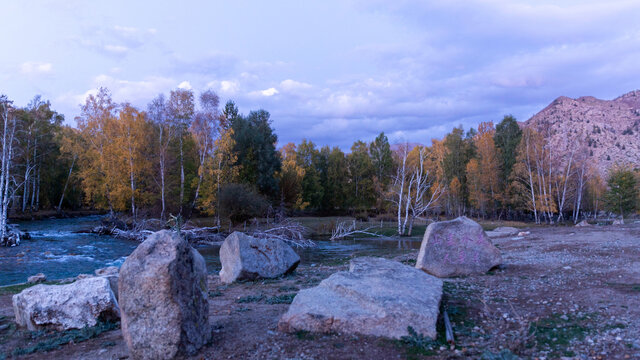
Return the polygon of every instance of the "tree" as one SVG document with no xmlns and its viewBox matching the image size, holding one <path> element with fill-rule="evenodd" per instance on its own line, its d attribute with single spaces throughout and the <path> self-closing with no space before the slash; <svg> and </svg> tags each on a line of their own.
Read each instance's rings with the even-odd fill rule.
<svg viewBox="0 0 640 360">
<path fill-rule="evenodd" d="M 87 201 L 102 209 L 108 208 L 112 213 L 114 208 L 111 196 L 111 182 L 115 180 L 113 174 L 109 173 L 111 169 L 107 161 L 106 148 L 112 140 L 106 132 L 110 122 L 114 120 L 117 107 L 111 98 L 109 91 L 105 88 L 100 88 L 96 95 L 90 94 L 82 107 L 80 116 L 76 118 L 78 127 L 87 146 L 80 158 L 81 162 L 81 169 L 80 174 Z"/>
<path fill-rule="evenodd" d="M 12 106 L 13 102 L 9 100 L 5 95 L 0 95 L 0 120 L 2 122 L 2 153 L 0 172 L 0 242 L 6 243 L 7 233 L 8 205 L 13 193 L 10 189 L 11 179 L 11 170 L 12 166 L 15 132 L 17 123 L 14 110 Z"/>
<path fill-rule="evenodd" d="M 495 145 L 498 150 L 498 154 L 500 163 L 501 175 L 501 181 L 504 188 L 509 183 L 509 179 L 514 165 L 516 162 L 516 151 L 522 136 L 522 132 L 515 118 L 511 115 L 505 115 L 502 121 L 496 125 L 494 139 Z"/>
<path fill-rule="evenodd" d="M 347 207 L 348 187 L 349 180 L 348 173 L 348 164 L 345 154 L 337 147 L 330 148 L 327 146 L 323 146 L 320 152 L 321 164 L 321 181 L 323 192 L 322 209 L 326 212 L 334 211 L 337 209 L 344 209 Z M 326 166 L 322 164 L 326 162 Z"/>
<path fill-rule="evenodd" d="M 161 202 L 161 220 L 165 220 L 166 208 L 166 179 L 168 155 L 169 146 L 175 134 L 175 128 L 169 118 L 166 102 L 164 95 L 160 93 L 148 106 L 147 113 L 156 133 L 157 141 L 157 153 L 159 168 L 158 174 L 160 179 L 159 179 Z"/>
<path fill-rule="evenodd" d="M 268 196 L 273 200 L 277 199 L 279 193 L 276 175 L 281 169 L 281 161 L 275 147 L 277 138 L 271 125 L 270 115 L 266 110 L 251 111 L 246 118 L 234 114 L 235 110 L 225 107 L 225 114 L 229 110 L 232 117 L 228 118 L 232 129 L 235 146 L 234 150 L 237 155 L 237 163 L 240 167 L 240 180 L 244 183 L 256 185 L 260 193 Z"/>
<path fill-rule="evenodd" d="M 60 147 L 61 159 L 66 158 L 67 163 L 71 158 L 71 162 L 60 198 L 56 211 L 61 214 L 63 202 L 69 185 L 70 184 L 76 162 L 83 150 L 83 142 L 80 133 L 75 129 L 68 126 L 64 126 L 61 128 Z"/>
<path fill-rule="evenodd" d="M 347 157 L 347 161 L 349 169 L 350 184 L 351 190 L 350 189 L 351 206 L 357 209 L 364 209 L 369 207 L 375 202 L 375 193 L 373 189 L 373 182 L 372 178 L 375 172 L 369 153 L 368 147 L 366 143 L 362 141 L 355 141 L 351 148 L 351 152 Z"/>
<path fill-rule="evenodd" d="M 468 162 L 466 166 L 470 201 L 480 212 L 484 216 L 488 210 L 495 211 L 496 207 L 496 202 L 500 197 L 499 187 L 500 177 L 500 164 L 497 150 L 494 143 L 494 135 L 495 131 L 491 122 L 484 122 L 479 125 L 477 134 L 473 138 L 474 145 L 476 149 L 476 156 Z"/>
<path fill-rule="evenodd" d="M 173 126 L 177 129 L 177 135 L 179 142 L 180 181 L 180 195 L 179 199 L 180 213 L 182 213 L 184 201 L 185 177 L 184 137 L 187 132 L 186 130 L 189 128 L 195 111 L 194 96 L 193 91 L 185 89 L 177 89 L 171 91 L 167 106 L 167 110 L 169 115 L 169 119 L 173 122 Z"/>
<path fill-rule="evenodd" d="M 304 139 L 297 148 L 296 158 L 298 165 L 303 169 L 304 173 L 301 186 L 302 188 L 302 198 L 304 202 L 316 210 L 321 207 L 322 200 L 324 193 L 320 176 L 319 165 L 320 155 L 313 142 Z"/>
<path fill-rule="evenodd" d="M 634 173 L 630 166 L 620 165 L 616 164 L 610 171 L 607 181 L 608 188 L 605 194 L 605 199 L 608 210 L 612 212 L 618 212 L 623 218 L 626 213 L 627 214 L 636 210 L 638 201 L 639 191 L 637 187 L 637 181 Z"/>
<path fill-rule="evenodd" d="M 282 200 L 287 207 L 297 209 L 304 209 L 308 204 L 303 201 L 302 184 L 305 174 L 305 170 L 299 163 L 297 159 L 296 145 L 293 143 L 287 143 L 280 151 L 282 162 L 282 169 L 280 173 L 280 187 Z"/>
<path fill-rule="evenodd" d="M 191 125 L 190 130 L 196 144 L 198 152 L 198 173 L 196 189 L 191 209 L 195 208 L 204 176 L 206 171 L 205 167 L 208 158 L 212 156 L 213 151 L 215 144 L 215 140 L 218 136 L 219 130 L 219 113 L 218 109 L 219 103 L 219 97 L 212 90 L 207 90 L 200 95 L 200 99 L 201 109 L 197 112 Z"/>
</svg>

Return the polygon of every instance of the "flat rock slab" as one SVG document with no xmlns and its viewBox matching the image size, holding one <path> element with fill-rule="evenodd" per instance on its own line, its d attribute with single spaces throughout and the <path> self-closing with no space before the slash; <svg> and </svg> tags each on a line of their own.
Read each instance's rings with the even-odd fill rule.
<svg viewBox="0 0 640 360">
<path fill-rule="evenodd" d="M 501 264 L 502 260 L 500 252 L 492 243 L 480 225 L 472 220 L 463 216 L 453 220 L 433 223 L 427 227 L 416 263 L 416 268 L 423 270 L 428 273 L 441 278 L 485 273 L 492 268 Z"/>
<path fill-rule="evenodd" d="M 107 279 L 100 277 L 93 277 L 75 281 L 74 283 L 63 285 L 38 285 L 28 288 L 13 296 L 12 300 L 17 325 L 25 326 L 32 331 L 43 329 L 54 329 L 58 330 L 77 329 L 96 325 L 99 319 L 108 320 L 117 320 L 120 315 L 118 304 Z"/>
<path fill-rule="evenodd" d="M 338 272 L 325 279 L 316 287 L 299 291 L 288 310 L 281 318 L 278 326 L 281 331 L 290 332 L 302 330 L 314 332 L 370 335 L 397 339 L 408 334 L 407 328 L 411 326 L 417 332 L 435 339 L 436 335 L 436 323 L 438 316 L 443 284 L 441 280 L 409 266 L 388 259 L 369 257 L 362 257 L 351 260 L 349 271 Z"/>
<path fill-rule="evenodd" d="M 274 278 L 293 271 L 299 264 L 300 258 L 290 246 L 281 240 L 275 239 L 271 239 L 255 238 L 240 232 L 234 232 L 227 237 L 220 248 L 220 259 L 222 266 L 220 273 L 220 280 L 225 283 L 230 283 L 241 280 L 253 280 L 259 278 Z"/>
<path fill-rule="evenodd" d="M 206 265 L 202 256 L 194 249 L 178 233 L 170 231 L 161 231 L 152 234 L 134 250 L 121 267 L 118 280 L 119 298 L 122 312 L 121 321 L 122 334 L 133 359 L 172 359 L 193 355 L 210 340 L 211 330 L 208 320 L 209 308 L 207 297 L 207 278 Z"/>
<path fill-rule="evenodd" d="M 489 238 L 495 238 L 513 236 L 517 235 L 520 232 L 519 229 L 512 227 L 499 227 L 491 231 L 487 231 L 486 233 Z"/>
</svg>

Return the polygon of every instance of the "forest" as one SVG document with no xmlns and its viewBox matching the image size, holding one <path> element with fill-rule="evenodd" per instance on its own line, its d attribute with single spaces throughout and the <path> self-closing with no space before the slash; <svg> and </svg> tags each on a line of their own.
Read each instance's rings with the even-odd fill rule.
<svg viewBox="0 0 640 360">
<path fill-rule="evenodd" d="M 143 109 L 114 101 L 108 89 L 100 88 L 95 95 L 89 95 L 83 105 L 75 128 L 65 124 L 63 115 L 56 112 L 49 103 L 37 95 L 26 107 L 18 107 L 4 95 L 0 99 L 2 158 L 0 177 L 0 237 L 6 241 L 9 217 L 52 210 L 60 214 L 81 208 L 128 215 L 133 220 L 155 218 L 211 216 L 217 224 L 237 224 L 252 218 L 315 215 L 349 215 L 361 218 L 381 215 L 396 220 L 398 235 L 410 235 L 414 220 L 428 217 L 465 215 L 482 218 L 529 220 L 538 223 L 576 222 L 604 211 L 626 216 L 638 209 L 638 170 L 627 164 L 615 164 L 605 177 L 594 168 L 586 147 L 579 147 L 568 153 L 557 153 L 550 147 L 546 130 L 520 126 L 514 117 L 507 115 L 495 125 L 490 121 L 479 124 L 478 129 L 455 128 L 442 139 L 431 139 L 430 145 L 402 143 L 392 145 L 382 132 L 371 142 L 356 140 L 348 151 L 303 140 L 299 143 L 280 144 L 269 113 L 263 109 L 241 114 L 232 99 L 222 105 L 217 94 L 210 90 L 197 94 L 191 90 L 177 89 L 157 96 Z"/>
</svg>

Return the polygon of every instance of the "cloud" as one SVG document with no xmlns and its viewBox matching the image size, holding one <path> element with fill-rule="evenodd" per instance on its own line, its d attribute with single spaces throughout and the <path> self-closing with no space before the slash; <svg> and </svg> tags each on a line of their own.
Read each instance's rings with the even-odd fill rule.
<svg viewBox="0 0 640 360">
<path fill-rule="evenodd" d="M 20 65 L 20 69 L 21 73 L 29 75 L 38 75 L 51 73 L 53 69 L 53 64 L 46 62 L 25 62 Z"/>
<path fill-rule="evenodd" d="M 308 84 L 309 83 L 299 82 L 291 79 L 287 79 L 285 80 L 284 80 L 280 83 L 280 87 L 283 91 L 288 92 L 303 91 L 312 88 L 312 85 Z"/>
<path fill-rule="evenodd" d="M 178 86 L 179 89 L 188 90 L 192 90 L 193 88 L 190 83 L 189 81 L 182 81 Z"/>
<path fill-rule="evenodd" d="M 253 91 L 248 94 L 251 97 L 263 96 L 264 97 L 271 97 L 277 94 L 279 94 L 279 92 L 276 88 L 272 87 L 267 89 L 257 91 Z"/>
<path fill-rule="evenodd" d="M 90 27 L 84 30 L 84 36 L 75 38 L 76 42 L 82 46 L 93 50 L 108 56 L 123 57 L 141 48 L 155 37 L 157 29 L 142 29 L 134 27 L 116 25 L 109 27 Z"/>
</svg>

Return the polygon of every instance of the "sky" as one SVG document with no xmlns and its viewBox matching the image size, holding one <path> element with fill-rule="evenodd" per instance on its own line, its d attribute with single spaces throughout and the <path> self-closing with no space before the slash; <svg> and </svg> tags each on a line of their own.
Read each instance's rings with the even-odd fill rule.
<svg viewBox="0 0 640 360">
<path fill-rule="evenodd" d="M 224 102 L 232 98 L 244 114 L 261 108 L 270 112 L 280 145 L 307 139 L 321 145 L 339 146 L 347 151 L 355 139 L 370 141 L 383 131 L 393 143 L 408 142 L 428 144 L 432 138 L 440 138 L 456 126 L 475 127 L 482 121 L 499 122 L 505 114 L 512 114 L 523 122 L 561 95 L 572 97 L 589 95 L 608 100 L 640 87 L 640 0 L 577 1 L 571 0 L 431 0 L 215 1 L 147 1 L 25 0 L 5 2 L 0 23 L 0 92 L 24 107 L 37 93 L 50 100 L 55 110 L 64 114 L 67 123 L 73 126 L 84 98 L 102 86 L 108 88 L 117 102 L 129 102 L 143 110 L 154 96 L 178 88 L 191 88 L 197 93 L 212 88 Z"/>
</svg>

